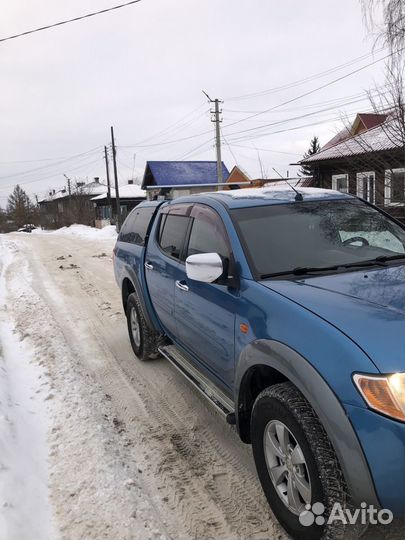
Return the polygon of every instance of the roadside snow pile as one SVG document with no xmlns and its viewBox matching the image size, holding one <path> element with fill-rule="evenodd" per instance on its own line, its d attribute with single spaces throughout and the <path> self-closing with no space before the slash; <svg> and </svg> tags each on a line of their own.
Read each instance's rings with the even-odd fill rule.
<svg viewBox="0 0 405 540">
<path fill-rule="evenodd" d="M 18 333 L 11 316 L 6 290 L 6 275 L 8 267 L 13 261 L 12 250 L 1 250 L 0 273 L 0 538 L 10 540 L 29 540 L 33 538 L 48 539 L 53 537 L 51 512 L 48 497 L 48 447 L 47 442 L 48 416 L 44 398 L 47 387 L 43 372 L 34 359 L 33 350 Z M 20 293 L 18 279 L 13 279 L 11 285 L 15 292 Z"/>
<path fill-rule="evenodd" d="M 70 236 L 76 236 L 85 239 L 107 239 L 116 238 L 117 236 L 116 228 L 113 225 L 107 226 L 101 229 L 79 224 L 74 224 L 68 227 L 63 227 L 59 229 L 53 231 L 49 231 L 41 229 L 36 229 L 30 234 L 50 234 Z"/>
</svg>

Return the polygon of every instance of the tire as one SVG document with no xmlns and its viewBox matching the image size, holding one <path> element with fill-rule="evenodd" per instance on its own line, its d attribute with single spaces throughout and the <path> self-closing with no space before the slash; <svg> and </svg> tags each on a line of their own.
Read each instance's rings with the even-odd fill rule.
<svg viewBox="0 0 405 540">
<path fill-rule="evenodd" d="M 132 348 L 137 358 L 143 361 L 148 360 L 158 355 L 159 334 L 150 329 L 146 323 L 142 307 L 135 292 L 128 296 L 126 307 L 127 327 Z"/>
<path fill-rule="evenodd" d="M 254 403 L 251 421 L 251 437 L 254 457 L 259 478 L 268 501 L 275 516 L 287 532 L 296 540 L 343 539 L 357 539 L 362 529 L 357 526 L 345 526 L 338 520 L 330 524 L 326 522 L 334 503 L 340 503 L 343 510 L 350 507 L 346 484 L 336 455 L 329 439 L 321 423 L 309 403 L 293 384 L 287 382 L 272 386 L 261 392 Z M 284 454 L 280 440 L 288 451 Z"/>
</svg>

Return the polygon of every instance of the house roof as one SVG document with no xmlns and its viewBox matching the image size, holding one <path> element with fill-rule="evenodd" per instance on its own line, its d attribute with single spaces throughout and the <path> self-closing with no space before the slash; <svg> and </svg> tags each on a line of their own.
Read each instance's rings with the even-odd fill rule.
<svg viewBox="0 0 405 540">
<path fill-rule="evenodd" d="M 387 119 L 384 123 L 356 135 L 347 137 L 339 140 L 340 133 L 318 152 L 300 161 L 300 164 L 314 163 L 331 159 L 336 159 L 375 152 L 398 149 L 403 147 L 395 133 L 390 125 L 393 120 Z M 337 142 L 331 144 L 336 138 Z M 348 134 L 347 128 L 345 133 Z"/>
<path fill-rule="evenodd" d="M 152 186 L 189 185 L 196 185 L 217 183 L 217 165 L 216 161 L 148 161 L 146 165 L 143 181 L 141 187 Z M 222 163 L 223 178 L 225 182 L 229 176 L 229 172 L 225 165 Z"/>
<path fill-rule="evenodd" d="M 125 199 L 146 199 L 146 193 L 139 185 L 135 184 L 127 184 L 125 185 L 119 186 L 119 194 L 120 198 Z M 91 200 L 102 200 L 107 199 L 107 192 L 92 198 Z M 116 195 L 115 194 L 115 189 L 111 187 L 111 198 L 115 199 Z"/>
<path fill-rule="evenodd" d="M 361 125 L 367 130 L 371 129 L 383 123 L 387 119 L 387 114 L 367 113 L 358 113 L 356 118 L 353 124 L 352 129 L 353 134 L 357 134 L 360 130 Z"/>
<path fill-rule="evenodd" d="M 91 195 L 98 195 L 107 192 L 107 185 L 99 182 L 94 181 L 89 183 L 88 183 L 81 186 L 82 192 L 81 194 L 90 196 Z M 50 202 L 60 199 L 68 198 L 69 196 L 68 190 L 65 187 L 61 189 L 50 194 L 39 201 L 39 203 Z M 77 193 L 74 193 L 74 190 L 72 190 L 72 195 L 77 195 Z"/>
</svg>

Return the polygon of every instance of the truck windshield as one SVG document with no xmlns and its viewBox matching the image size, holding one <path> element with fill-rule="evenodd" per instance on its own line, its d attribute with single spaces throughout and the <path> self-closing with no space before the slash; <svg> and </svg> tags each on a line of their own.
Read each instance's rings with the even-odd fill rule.
<svg viewBox="0 0 405 540">
<path fill-rule="evenodd" d="M 382 265 L 405 257 L 405 229 L 378 211 L 359 200 L 344 200 L 313 201 L 235 209 L 231 212 L 252 269 L 258 280 L 285 274 L 301 274 L 326 271 L 339 271 L 345 268 L 377 264 Z"/>
</svg>

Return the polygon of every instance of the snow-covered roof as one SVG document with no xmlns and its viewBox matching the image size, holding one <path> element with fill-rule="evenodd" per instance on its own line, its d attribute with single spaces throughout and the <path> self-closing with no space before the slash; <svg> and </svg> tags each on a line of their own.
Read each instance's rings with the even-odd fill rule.
<svg viewBox="0 0 405 540">
<path fill-rule="evenodd" d="M 119 186 L 119 194 L 120 198 L 126 199 L 137 198 L 146 198 L 146 193 L 139 185 L 133 184 L 128 184 Z M 107 198 L 107 192 L 103 193 L 103 194 L 95 196 L 90 200 L 102 200 Z M 115 198 L 115 189 L 111 187 L 111 198 Z"/>
<path fill-rule="evenodd" d="M 392 124 L 393 120 L 390 119 L 382 124 L 363 132 L 353 136 L 347 136 L 342 140 L 343 131 L 339 133 L 335 144 L 331 144 L 333 140 L 328 143 L 317 153 L 310 156 L 300 161 L 300 164 L 305 164 L 344 157 L 353 156 L 374 152 L 398 149 L 403 147 L 394 131 L 395 129 Z M 347 135 L 350 131 L 345 129 Z"/>
<path fill-rule="evenodd" d="M 290 178 L 286 180 L 273 181 L 265 183 L 264 187 L 267 189 L 271 189 L 288 188 L 292 186 L 296 188 L 299 187 L 311 187 L 313 177 L 298 177 L 294 178 Z"/>
<path fill-rule="evenodd" d="M 72 188 L 72 195 L 76 195 L 80 194 L 87 195 L 100 195 L 107 192 L 107 185 L 104 184 L 98 181 L 94 181 L 83 185 L 79 185 L 77 189 L 81 191 L 77 194 L 76 188 Z M 39 201 L 40 203 L 45 202 L 49 202 L 69 197 L 68 189 L 65 187 L 60 190 L 50 193 L 45 197 Z"/>
</svg>

